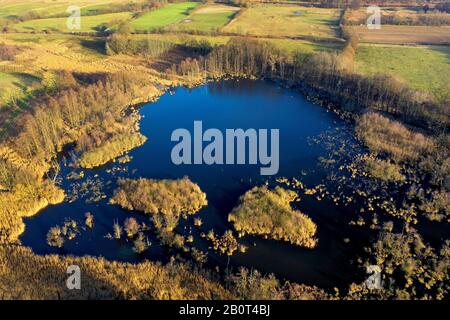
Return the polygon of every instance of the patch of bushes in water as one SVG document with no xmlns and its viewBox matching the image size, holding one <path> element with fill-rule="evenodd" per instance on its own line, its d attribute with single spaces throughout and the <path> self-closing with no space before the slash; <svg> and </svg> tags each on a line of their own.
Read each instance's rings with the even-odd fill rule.
<svg viewBox="0 0 450 320">
<path fill-rule="evenodd" d="M 383 181 L 404 181 L 405 177 L 401 174 L 399 166 L 390 162 L 390 161 L 367 157 L 364 161 L 364 168 L 372 178 L 373 177 L 379 179 Z"/>
<path fill-rule="evenodd" d="M 194 214 L 199 211 L 202 207 L 207 205 L 206 194 L 202 191 L 198 185 L 192 182 L 186 177 L 176 180 L 165 179 L 159 180 L 141 178 L 136 180 L 130 179 L 118 179 L 118 187 L 115 191 L 113 196 L 110 200 L 110 204 L 117 204 L 126 209 L 130 210 L 134 210 L 149 214 L 178 215 L 183 213 Z"/>
<path fill-rule="evenodd" d="M 221 254 L 226 254 L 227 256 L 231 256 L 237 250 L 243 253 L 247 250 L 247 247 L 238 243 L 231 230 L 226 230 L 221 237 L 217 236 L 213 230 L 210 230 L 206 236 L 212 243 L 213 249 Z"/>
<path fill-rule="evenodd" d="M 108 203 L 113 204 L 117 204 L 126 209 L 139 211 L 147 214 L 151 214 L 154 227 L 162 244 L 167 246 L 180 248 L 186 250 L 184 237 L 174 232 L 179 220 L 181 214 L 194 214 L 199 211 L 202 207 L 207 205 L 206 194 L 202 192 L 199 186 L 185 177 L 177 180 L 171 180 L 167 179 L 161 180 L 146 179 L 142 178 L 136 180 L 130 179 L 119 179 L 118 183 L 119 187 L 115 191 L 113 196 Z"/>
<path fill-rule="evenodd" d="M 310 248 L 314 248 L 318 242 L 315 236 L 317 228 L 314 222 L 307 216 L 291 207 L 291 203 L 297 198 L 297 194 L 293 191 L 284 189 L 280 187 L 270 190 L 265 186 L 252 188 L 240 198 L 240 203 L 229 215 L 228 220 L 233 223 L 235 229 L 243 234 L 263 235 L 263 236 L 278 240 L 283 240 L 293 244 Z"/>
</svg>

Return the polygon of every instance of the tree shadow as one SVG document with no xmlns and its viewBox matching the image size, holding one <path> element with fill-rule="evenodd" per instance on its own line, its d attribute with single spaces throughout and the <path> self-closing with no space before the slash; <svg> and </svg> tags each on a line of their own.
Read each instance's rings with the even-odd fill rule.
<svg viewBox="0 0 450 320">
<path fill-rule="evenodd" d="M 103 39 L 89 39 L 91 40 L 86 39 L 85 40 L 81 40 L 80 43 L 82 47 L 95 52 L 99 54 L 106 55 L 105 42 L 105 40 Z"/>
</svg>

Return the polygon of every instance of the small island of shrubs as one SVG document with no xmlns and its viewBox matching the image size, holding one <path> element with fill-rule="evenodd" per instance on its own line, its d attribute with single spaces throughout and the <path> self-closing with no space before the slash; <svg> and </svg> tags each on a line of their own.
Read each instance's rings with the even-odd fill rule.
<svg viewBox="0 0 450 320">
<path fill-rule="evenodd" d="M 234 228 L 241 234 L 247 234 L 260 235 L 277 240 L 283 240 L 299 246 L 303 246 L 309 248 L 314 248 L 317 243 L 315 236 L 317 228 L 314 222 L 307 216 L 296 210 L 292 209 L 290 204 L 298 197 L 295 192 L 278 187 L 270 191 L 265 185 L 261 187 L 256 187 L 245 193 L 240 199 L 240 204 L 228 215 L 228 220 L 234 224 Z"/>
<path fill-rule="evenodd" d="M 110 204 L 117 204 L 126 209 L 139 211 L 148 214 L 158 214 L 179 216 L 183 213 L 190 214 L 194 214 L 199 211 L 202 207 L 207 205 L 206 194 L 201 190 L 199 186 L 191 181 L 186 177 L 176 180 L 165 179 L 159 180 L 141 178 L 137 179 L 118 179 L 118 187 L 115 191 L 113 196 L 110 200 Z"/>
<path fill-rule="evenodd" d="M 186 239 L 181 235 L 174 232 L 181 215 L 197 213 L 202 207 L 207 205 L 206 195 L 197 184 L 196 185 L 186 177 L 176 180 L 171 180 L 167 179 L 159 180 L 141 178 L 136 180 L 132 179 L 118 179 L 118 186 L 109 202 L 112 204 L 117 204 L 125 209 L 138 211 L 152 215 L 152 221 L 158 236 L 162 244 L 187 250 L 184 246 Z M 130 234 L 125 227 L 129 237 Z"/>
</svg>

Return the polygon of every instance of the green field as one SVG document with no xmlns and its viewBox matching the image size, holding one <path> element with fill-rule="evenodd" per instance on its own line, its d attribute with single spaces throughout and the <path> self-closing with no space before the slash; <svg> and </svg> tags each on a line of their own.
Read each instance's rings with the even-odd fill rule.
<svg viewBox="0 0 450 320">
<path fill-rule="evenodd" d="M 26 90 L 28 86 L 29 86 L 35 81 L 40 79 L 27 74 L 21 73 L 10 73 L 0 72 L 0 104 L 4 102 L 8 102 L 12 98 L 17 98 L 21 97 Z"/>
<path fill-rule="evenodd" d="M 249 7 L 232 22 L 224 28 L 224 31 L 244 35 L 282 37 L 332 38 L 336 38 L 336 28 L 338 27 L 339 11 L 336 9 L 313 8 L 289 5 L 266 5 L 262 6 Z"/>
<path fill-rule="evenodd" d="M 9 16 L 15 16 L 33 12 L 37 13 L 43 17 L 50 17 L 56 15 L 67 14 L 66 11 L 69 5 L 76 5 L 80 7 L 82 15 L 91 12 L 96 9 L 109 8 L 116 3 L 125 3 L 126 0 L 83 0 L 74 2 L 69 0 L 52 0 L 30 1 L 24 1 L 2 0 L 2 5 L 0 8 L 0 18 L 5 18 Z"/>
<path fill-rule="evenodd" d="M 188 16 L 190 11 L 200 4 L 197 2 L 184 2 L 178 3 L 170 4 L 160 9 L 153 11 L 147 13 L 140 17 L 136 19 L 131 21 L 131 25 L 135 30 L 142 31 L 149 31 L 164 27 L 174 23 L 180 22 Z"/>
<path fill-rule="evenodd" d="M 103 25 L 114 25 L 120 21 L 127 20 L 131 18 L 131 12 L 121 12 L 119 13 L 115 13 L 81 17 L 81 30 L 69 30 L 66 24 L 67 22 L 67 18 L 58 18 L 38 19 L 26 21 L 16 24 L 12 27 L 16 30 L 21 32 L 34 31 L 45 31 L 72 32 L 92 32 L 96 31 L 96 27 Z"/>
<path fill-rule="evenodd" d="M 442 99 L 449 96 L 450 88 L 450 84 L 448 76 L 450 73 L 450 47 L 436 46 L 419 47 L 368 45 L 360 46 L 357 51 L 355 63 L 355 68 L 357 72 L 364 74 L 387 73 L 392 75 L 413 88 L 430 92 L 440 99 Z"/>
<path fill-rule="evenodd" d="M 214 4 L 205 7 L 198 10 L 183 21 L 178 24 L 176 28 L 177 30 L 192 31 L 206 31 L 204 32 L 216 31 L 230 22 L 232 18 L 236 15 L 240 8 L 224 5 L 218 5 Z"/>
<path fill-rule="evenodd" d="M 11 16 L 18 15 L 27 11 L 31 11 L 35 9 L 41 8 L 43 4 L 42 2 L 37 2 L 33 3 L 29 2 L 30 3 L 10 4 L 2 4 L 0 8 L 0 18 L 7 18 L 5 17 Z"/>
</svg>

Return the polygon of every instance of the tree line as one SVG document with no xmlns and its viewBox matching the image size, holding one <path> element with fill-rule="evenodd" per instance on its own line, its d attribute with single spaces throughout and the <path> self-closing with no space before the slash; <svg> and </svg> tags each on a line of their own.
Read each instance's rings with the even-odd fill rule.
<svg viewBox="0 0 450 320">
<path fill-rule="evenodd" d="M 80 139 L 84 141 L 83 145 L 90 143 L 99 144 L 109 138 L 114 133 L 112 128 L 125 128 L 131 125 L 128 121 L 129 117 L 123 117 L 124 108 L 130 105 L 137 98 L 144 96 L 144 80 L 136 75 L 132 76 L 124 73 L 105 75 L 93 84 L 83 85 L 76 81 L 71 85 L 64 89 L 54 96 L 46 95 L 34 102 L 33 111 L 20 116 L 16 123 L 16 133 L 11 139 L 12 148 L 21 156 L 26 159 L 40 158 L 45 159 L 51 159 L 67 143 Z M 85 134 L 88 138 L 83 140 Z"/>
<path fill-rule="evenodd" d="M 350 111 L 360 111 L 366 108 L 383 111 L 397 116 L 419 127 L 441 132 L 447 130 L 450 123 L 448 101 L 439 103 L 430 99 L 422 93 L 414 90 L 399 82 L 390 75 L 381 75 L 365 76 L 351 72 L 351 66 L 356 51 L 357 43 L 356 37 L 350 33 L 346 33 L 347 40 L 343 51 L 339 53 L 329 53 L 325 52 L 311 53 L 297 52 L 291 55 L 279 49 L 271 43 L 245 38 L 235 38 L 225 45 L 215 47 L 207 56 L 195 58 L 189 58 L 175 68 L 180 75 L 193 78 L 202 76 L 205 71 L 212 77 L 219 77 L 223 75 L 242 76 L 252 76 L 284 81 L 294 85 L 312 89 L 319 95 L 324 97 L 329 101 Z"/>
</svg>

